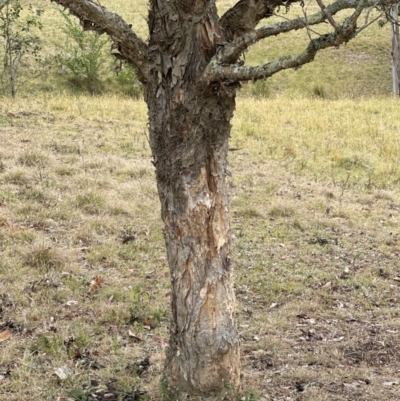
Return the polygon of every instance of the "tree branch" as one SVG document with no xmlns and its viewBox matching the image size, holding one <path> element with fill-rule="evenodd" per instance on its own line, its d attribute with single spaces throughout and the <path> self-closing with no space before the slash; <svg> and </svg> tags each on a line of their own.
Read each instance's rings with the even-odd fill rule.
<svg viewBox="0 0 400 401">
<path fill-rule="evenodd" d="M 12 0 L 5 0 L 1 3 L 0 4 L 0 12 L 8 3 Z"/>
<path fill-rule="evenodd" d="M 240 0 L 220 18 L 220 25 L 224 32 L 225 40 L 229 42 L 238 37 L 254 29 L 262 19 L 271 17 L 276 9 L 282 6 L 289 8 L 290 4 L 297 2 L 302 2 L 302 0 Z"/>
<path fill-rule="evenodd" d="M 253 30 L 239 37 L 220 49 L 212 59 L 205 71 L 203 78 L 208 82 L 225 79 L 237 81 L 259 79 L 266 78 L 284 69 L 295 68 L 312 61 L 318 51 L 333 46 L 337 46 L 348 41 L 357 35 L 357 20 L 364 9 L 380 6 L 385 7 L 400 1 L 398 0 L 337 0 L 319 12 L 305 18 L 300 17 L 293 20 L 285 21 Z M 328 19 L 327 14 L 333 19 L 333 15 L 345 9 L 355 9 L 354 13 L 349 17 L 345 19 L 341 26 L 336 23 L 335 32 L 331 34 L 322 36 L 316 39 L 310 40 L 308 47 L 303 53 L 295 57 L 284 57 L 264 65 L 256 67 L 250 67 L 240 66 L 235 64 L 242 53 L 252 45 L 263 39 L 291 31 L 301 29 L 324 22 Z"/>
<path fill-rule="evenodd" d="M 236 65 L 224 66 L 218 66 L 211 77 L 206 77 L 214 81 L 220 80 L 237 81 L 245 81 L 263 79 L 270 77 L 278 72 L 286 69 L 297 68 L 314 60 L 316 53 L 323 49 L 334 46 L 338 46 L 345 41 L 339 38 L 337 33 L 330 33 L 311 40 L 304 52 L 294 57 L 292 56 L 285 56 L 264 65 L 255 67 L 249 67 Z M 351 38 L 350 36 L 347 40 Z"/>
<path fill-rule="evenodd" d="M 114 55 L 120 59 L 124 59 L 131 63 L 135 69 L 140 80 L 144 83 L 148 80 L 150 72 L 151 64 L 149 60 L 149 50 L 147 44 L 140 39 L 132 30 L 130 26 L 118 15 L 110 12 L 105 8 L 91 0 L 50 0 L 69 10 L 72 15 L 78 17 L 84 30 L 93 30 L 100 34 L 105 33 L 110 37 L 113 42 L 112 49 L 117 51 Z"/>
<path fill-rule="evenodd" d="M 334 28 L 336 32 L 338 32 L 340 31 L 340 27 L 336 21 L 334 19 L 332 15 L 329 11 L 325 5 L 322 1 L 323 0 L 316 0 L 322 11 L 325 15 L 330 23 Z"/>
</svg>

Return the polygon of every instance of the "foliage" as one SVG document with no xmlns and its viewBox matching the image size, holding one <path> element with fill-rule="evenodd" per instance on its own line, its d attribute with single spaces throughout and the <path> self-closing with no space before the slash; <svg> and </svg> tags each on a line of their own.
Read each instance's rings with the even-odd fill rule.
<svg viewBox="0 0 400 401">
<path fill-rule="evenodd" d="M 40 61 L 39 54 L 41 47 L 39 36 L 35 34 L 35 29 L 42 30 L 42 24 L 40 20 L 43 10 L 39 8 L 33 8 L 30 4 L 26 17 L 22 16 L 23 8 L 19 0 L 12 0 L 0 10 L 0 28 L 1 46 L 4 52 L 3 57 L 3 68 L 1 72 L 1 81 L 4 91 L 15 97 L 19 86 L 28 80 L 41 75 L 37 68 L 32 69 L 32 65 L 36 65 Z M 22 72 L 26 72 L 23 79 Z M 33 59 L 33 61 L 28 62 L 29 59 Z"/>
<path fill-rule="evenodd" d="M 260 80 L 253 83 L 252 82 L 251 91 L 252 96 L 257 97 L 263 98 L 267 98 L 271 96 L 271 91 L 269 83 L 267 80 Z"/>
<path fill-rule="evenodd" d="M 104 88 L 104 83 L 103 76 L 106 70 L 106 67 L 110 67 L 109 57 L 105 48 L 109 41 L 106 37 L 101 37 L 97 32 L 87 32 L 83 30 L 79 23 L 65 12 L 61 11 L 60 12 L 64 19 L 65 23 L 62 30 L 66 38 L 61 54 L 58 54 L 56 58 L 61 73 L 67 72 L 69 75 L 69 82 L 78 89 L 82 89 L 92 94 L 97 94 L 102 92 Z"/>
<path fill-rule="evenodd" d="M 68 83 L 76 89 L 86 91 L 92 94 L 99 94 L 107 90 L 116 91 L 125 95 L 136 99 L 140 97 L 142 91 L 141 86 L 131 65 L 128 63 L 116 60 L 109 52 L 107 47 L 109 43 L 108 37 L 102 36 L 96 32 L 83 30 L 76 18 L 69 16 L 66 12 L 59 10 L 64 19 L 65 24 L 62 28 L 65 38 L 62 46 L 62 51 L 56 55 L 56 62 L 60 75 L 67 75 Z"/>
<path fill-rule="evenodd" d="M 141 85 L 136 76 L 135 72 L 130 64 L 126 62 L 122 62 L 120 65 L 116 67 L 116 81 L 122 93 L 127 96 L 137 99 L 141 96 L 142 90 Z"/>
</svg>

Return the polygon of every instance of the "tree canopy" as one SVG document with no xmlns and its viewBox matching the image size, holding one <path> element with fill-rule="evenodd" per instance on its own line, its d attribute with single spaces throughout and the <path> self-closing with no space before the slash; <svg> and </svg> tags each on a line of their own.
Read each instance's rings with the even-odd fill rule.
<svg viewBox="0 0 400 401">
<path fill-rule="evenodd" d="M 193 0 L 167 2 L 160 7 L 169 15 L 169 21 L 182 21 L 192 12 L 198 22 L 203 39 L 203 43 L 211 48 L 216 44 L 218 46 L 203 73 L 203 80 L 208 81 L 247 81 L 267 78 L 285 69 L 296 68 L 313 61 L 318 51 L 331 47 L 337 47 L 351 40 L 366 28 L 384 15 L 389 15 L 390 6 L 399 2 L 395 0 L 338 0 L 326 5 L 320 0 L 315 0 L 321 10 L 310 15 L 303 0 L 241 0 L 219 17 L 215 0 L 201 7 Z M 141 40 L 135 32 L 132 25 L 94 1 L 88 0 L 51 0 L 66 8 L 74 15 L 80 19 L 83 29 L 106 33 L 114 43 L 112 51 L 117 57 L 128 60 L 135 68 L 142 82 L 146 82 L 156 66 L 155 46 L 167 46 L 168 42 L 158 37 L 161 30 L 154 26 L 152 16 L 158 7 L 156 2 L 150 2 L 148 22 L 151 34 L 148 43 Z M 248 67 L 239 62 L 241 55 L 253 45 L 269 37 L 301 29 L 307 30 L 310 40 L 303 53 L 278 58 L 260 66 Z M 297 18 L 259 27 L 260 22 L 265 22 L 281 7 L 288 9 L 296 4 L 302 8 L 303 16 Z M 318 34 L 312 27 L 323 23 L 329 23 L 333 29 L 330 33 Z M 335 19 L 338 13 L 348 10 L 347 16 Z M 373 8 L 379 13 L 370 13 Z M 178 28 L 169 26 L 170 31 Z"/>
</svg>

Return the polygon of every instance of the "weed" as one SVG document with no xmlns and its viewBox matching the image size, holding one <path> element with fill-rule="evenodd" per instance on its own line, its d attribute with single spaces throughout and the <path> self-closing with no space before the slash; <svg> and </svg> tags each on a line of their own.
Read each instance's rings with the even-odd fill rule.
<svg viewBox="0 0 400 401">
<path fill-rule="evenodd" d="M 258 210 L 252 209 L 244 209 L 246 210 L 236 212 L 238 215 L 244 218 L 263 218 L 262 214 L 257 211 Z"/>
<path fill-rule="evenodd" d="M 99 194 L 95 192 L 91 191 L 86 193 L 78 194 L 75 199 L 74 203 L 75 207 L 81 210 L 86 213 L 91 214 L 100 214 L 105 208 L 105 201 L 103 197 Z"/>
<path fill-rule="evenodd" d="M 36 242 L 31 245 L 26 249 L 22 253 L 22 257 L 23 263 L 27 266 L 37 269 L 55 269 L 59 268 L 63 266 L 65 262 L 65 258 L 61 251 L 42 242 Z"/>
<path fill-rule="evenodd" d="M 61 166 L 55 169 L 55 173 L 59 175 L 60 176 L 73 176 L 76 172 L 73 168 L 65 166 Z"/>
<path fill-rule="evenodd" d="M 2 58 L 3 70 L 0 78 L 4 88 L 5 92 L 10 94 L 14 98 L 19 87 L 30 79 L 36 78 L 42 74 L 37 72 L 40 67 L 40 57 L 39 53 L 41 49 L 40 38 L 35 31 L 41 30 L 43 26 L 40 20 L 43 10 L 41 9 L 34 9 L 31 4 L 24 13 L 20 0 L 14 0 L 3 4 L 0 10 L 0 35 L 2 39 L 1 44 L 3 52 Z M 37 70 L 32 73 L 32 66 L 36 64 Z M 22 78 L 21 70 L 25 70 L 25 76 Z"/>
<path fill-rule="evenodd" d="M 241 401 L 259 401 L 261 398 L 259 394 L 255 392 L 251 391 L 246 391 L 242 398 L 241 397 Z"/>
<path fill-rule="evenodd" d="M 53 145 L 53 149 L 57 152 L 63 154 L 74 154 L 81 155 L 82 151 L 82 148 L 77 144 L 67 144 L 63 143 L 65 144 L 55 144 Z"/>
<path fill-rule="evenodd" d="M 61 352 L 65 352 L 65 347 L 63 339 L 55 333 L 53 333 L 48 335 L 40 334 L 33 341 L 30 345 L 29 348 L 32 353 L 36 354 L 57 355 Z"/>
<path fill-rule="evenodd" d="M 29 200 L 33 200 L 39 202 L 43 202 L 46 198 L 44 192 L 37 188 L 23 188 L 21 189 L 20 194 L 24 199 Z"/>
<path fill-rule="evenodd" d="M 313 95 L 319 98 L 321 98 L 323 99 L 327 97 L 324 87 L 321 85 L 315 85 L 312 90 Z"/>
<path fill-rule="evenodd" d="M 269 216 L 277 218 L 278 217 L 289 217 L 293 216 L 295 212 L 293 208 L 289 206 L 283 205 L 276 205 L 278 206 L 274 206 L 269 212 Z"/>
<path fill-rule="evenodd" d="M 18 160 L 20 164 L 29 167 L 37 166 L 42 167 L 46 164 L 47 158 L 46 156 L 39 152 L 33 151 L 28 151 L 19 156 Z"/>
<path fill-rule="evenodd" d="M 271 89 L 268 81 L 266 80 L 261 80 L 260 81 L 256 81 L 256 82 L 251 84 L 251 92 L 252 96 L 257 97 L 263 98 L 267 98 L 271 96 Z"/>
<path fill-rule="evenodd" d="M 26 185 L 29 181 L 29 180 L 24 170 L 16 170 L 11 172 L 10 172 L 4 176 L 3 180 L 7 183 L 8 183 L 16 185 Z"/>
</svg>

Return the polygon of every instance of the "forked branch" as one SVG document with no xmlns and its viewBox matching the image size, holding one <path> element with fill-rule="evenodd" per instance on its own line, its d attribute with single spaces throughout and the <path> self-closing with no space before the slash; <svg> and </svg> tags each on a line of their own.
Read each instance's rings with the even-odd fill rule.
<svg viewBox="0 0 400 401">
<path fill-rule="evenodd" d="M 357 22 L 363 10 L 374 7 L 387 7 L 396 3 L 400 3 L 400 0 L 338 0 L 325 7 L 319 0 L 321 11 L 309 16 L 285 21 L 253 30 L 237 38 L 230 43 L 220 48 L 207 67 L 203 76 L 206 82 L 222 80 L 237 81 L 253 80 L 266 78 L 284 69 L 295 68 L 312 61 L 318 51 L 332 46 L 336 47 L 354 38 L 365 27 L 357 28 Z M 283 57 L 261 66 L 253 67 L 248 67 L 235 64 L 242 53 L 254 44 L 263 39 L 291 31 L 302 29 L 328 21 L 334 26 L 334 32 L 311 40 L 304 52 L 296 56 Z M 353 14 L 344 20 L 342 24 L 338 24 L 332 17 L 344 9 L 354 9 Z"/>
<path fill-rule="evenodd" d="M 10 0 L 3 0 L 0 4 L 0 11 L 8 4 L 10 3 Z"/>
<path fill-rule="evenodd" d="M 303 1 L 301 0 L 240 0 L 220 18 L 220 25 L 224 32 L 225 40 L 229 42 L 238 37 L 254 29 L 262 19 L 271 17 L 276 9 L 282 6 L 288 8 L 293 3 Z"/>
<path fill-rule="evenodd" d="M 140 39 L 131 28 L 131 25 L 127 24 L 120 16 L 109 11 L 105 8 L 91 0 L 50 0 L 69 10 L 71 14 L 79 18 L 81 24 L 84 30 L 90 30 L 98 32 L 100 34 L 105 33 L 110 37 L 113 42 L 113 49 L 117 50 L 116 56 L 121 59 L 125 59 L 132 64 L 136 71 L 139 79 L 143 82 L 147 81 L 149 77 L 150 64 L 148 58 L 148 45 Z"/>
<path fill-rule="evenodd" d="M 323 0 L 316 0 L 322 11 L 325 15 L 330 23 L 334 28 L 336 32 L 340 32 L 340 27 L 333 17 L 329 10 L 322 1 Z"/>
</svg>

